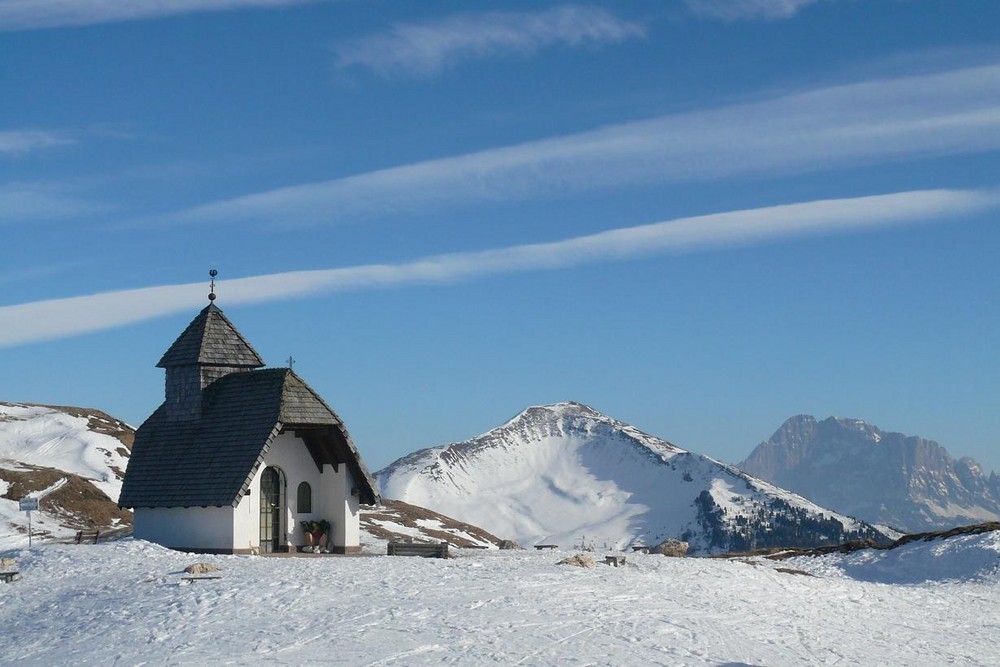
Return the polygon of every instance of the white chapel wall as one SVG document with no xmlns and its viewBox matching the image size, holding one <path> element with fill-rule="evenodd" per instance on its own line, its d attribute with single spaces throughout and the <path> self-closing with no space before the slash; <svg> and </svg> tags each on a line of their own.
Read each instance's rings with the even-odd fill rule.
<svg viewBox="0 0 1000 667">
<path fill-rule="evenodd" d="M 285 495 L 286 511 L 282 513 L 283 528 L 289 547 L 305 545 L 306 541 L 298 522 L 306 520 L 332 519 L 321 512 L 322 478 L 320 472 L 302 440 L 291 433 L 285 432 L 275 437 L 251 486 L 256 500 L 250 508 L 257 524 L 252 530 L 259 540 L 259 528 L 260 478 L 265 467 L 271 466 L 279 468 L 283 473 L 286 484 Z M 304 481 L 310 483 L 312 490 L 312 513 L 299 513 L 297 505 L 297 492 L 299 484 Z"/>
<path fill-rule="evenodd" d="M 259 548 L 259 523 L 260 519 L 259 506 L 260 501 L 259 490 L 259 484 L 260 470 L 255 479 L 257 486 L 251 485 L 251 493 L 242 497 L 234 512 L 234 536 L 233 540 L 235 548 L 255 550 Z"/>
<path fill-rule="evenodd" d="M 213 550 L 229 550 L 242 547 L 234 542 L 234 511 L 232 507 L 199 507 L 195 508 L 134 508 L 134 535 L 136 539 L 142 539 L 168 547 Z"/>
<path fill-rule="evenodd" d="M 360 546 L 360 532 L 358 506 L 358 497 L 351 494 L 355 484 L 346 464 L 340 464 L 336 472 L 331 465 L 324 465 L 324 476 L 327 480 L 323 498 L 323 511 L 326 516 L 333 524 L 332 544 L 337 546 L 350 548 Z"/>
</svg>

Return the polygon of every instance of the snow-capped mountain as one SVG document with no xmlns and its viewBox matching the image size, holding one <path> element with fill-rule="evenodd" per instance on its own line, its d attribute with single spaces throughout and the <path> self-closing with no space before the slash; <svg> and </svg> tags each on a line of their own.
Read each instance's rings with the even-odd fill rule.
<svg viewBox="0 0 1000 667">
<path fill-rule="evenodd" d="M 837 543 L 851 539 L 883 537 L 874 527 L 832 512 L 706 456 L 694 454 L 580 404 L 571 402 L 528 408 L 502 426 L 468 441 L 418 451 L 400 459 L 377 474 L 383 496 L 427 507 L 527 545 L 539 543 L 625 547 L 634 544 L 652 545 L 670 537 L 689 541 L 692 554 L 781 546 L 799 546 Z"/>
<path fill-rule="evenodd" d="M 131 523 L 131 514 L 116 507 L 134 431 L 130 426 L 98 410 L 79 408 L 10 403 L 0 403 L 0 546 L 14 546 L 26 541 L 27 517 L 18 508 L 18 500 L 29 495 L 40 499 L 40 511 L 32 513 L 33 531 L 47 537 L 65 537 L 82 527 L 108 527 Z"/>
<path fill-rule="evenodd" d="M 863 420 L 831 418 L 820 421 L 808 414 L 789 418 L 770 439 L 760 444 L 739 466 L 751 474 L 801 494 L 822 505 L 874 523 L 885 524 L 907 531 L 918 531 L 1000 519 L 1000 478 L 996 473 L 986 474 L 975 460 L 967 457 L 955 460 L 936 442 L 918 437 L 883 431 Z"/>
</svg>

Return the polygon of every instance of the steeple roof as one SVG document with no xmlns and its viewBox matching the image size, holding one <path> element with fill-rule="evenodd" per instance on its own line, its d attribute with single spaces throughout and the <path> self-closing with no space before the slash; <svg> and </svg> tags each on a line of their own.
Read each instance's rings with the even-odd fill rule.
<svg viewBox="0 0 1000 667">
<path fill-rule="evenodd" d="M 340 417 L 300 378 L 290 369 L 280 368 L 228 374 L 205 389 L 204 410 L 200 419 L 188 421 L 171 420 L 167 417 L 165 405 L 161 405 L 137 430 L 119 501 L 121 507 L 169 507 L 236 506 L 246 493 L 274 438 L 280 431 L 289 431 L 302 438 L 317 467 L 346 464 L 362 503 L 377 504 L 380 500 L 378 488 Z"/>
<path fill-rule="evenodd" d="M 234 367 L 250 369 L 265 366 L 260 356 L 236 329 L 219 308 L 213 303 L 202 310 L 181 334 L 164 354 L 156 366 L 160 368 L 194 365 Z"/>
</svg>

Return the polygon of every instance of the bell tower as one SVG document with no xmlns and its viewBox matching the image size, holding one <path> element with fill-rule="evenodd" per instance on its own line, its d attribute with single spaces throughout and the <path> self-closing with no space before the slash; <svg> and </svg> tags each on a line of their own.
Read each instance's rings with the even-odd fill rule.
<svg viewBox="0 0 1000 667">
<path fill-rule="evenodd" d="M 156 366 L 165 369 L 165 406 L 168 419 L 179 421 L 198 419 L 201 414 L 202 391 L 214 381 L 230 373 L 250 371 L 265 365 L 261 358 L 214 303 L 216 296 L 214 291 L 217 272 L 213 269 L 210 273 L 212 280 L 209 305 L 202 310 L 166 351 Z"/>
</svg>

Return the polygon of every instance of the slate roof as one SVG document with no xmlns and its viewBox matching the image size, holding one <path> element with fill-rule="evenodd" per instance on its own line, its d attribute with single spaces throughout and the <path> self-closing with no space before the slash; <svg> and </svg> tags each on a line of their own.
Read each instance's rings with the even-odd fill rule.
<svg viewBox="0 0 1000 667">
<path fill-rule="evenodd" d="M 264 362 L 258 354 L 236 329 L 219 308 L 212 303 L 202 310 L 168 349 L 156 365 L 161 368 L 198 364 L 205 365 L 252 368 L 264 367 Z"/>
<path fill-rule="evenodd" d="M 302 379 L 289 369 L 267 369 L 233 373 L 216 380 L 204 390 L 201 419 L 183 421 L 166 419 L 166 407 L 162 404 L 137 430 L 119 501 L 119 507 L 171 507 L 236 506 L 248 488 L 276 434 L 282 430 L 292 430 L 303 437 L 316 462 L 346 464 L 357 486 L 361 503 L 374 504 L 381 501 L 374 482 L 342 421 Z"/>
</svg>

